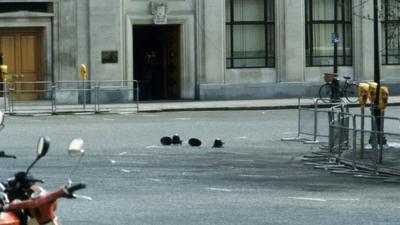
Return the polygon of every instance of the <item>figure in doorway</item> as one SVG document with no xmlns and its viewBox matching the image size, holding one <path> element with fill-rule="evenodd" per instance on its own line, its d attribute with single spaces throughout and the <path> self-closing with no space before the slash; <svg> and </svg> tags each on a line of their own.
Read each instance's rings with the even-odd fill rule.
<svg viewBox="0 0 400 225">
<path fill-rule="evenodd" d="M 143 77 L 143 84 L 141 88 L 144 95 L 143 98 L 147 100 L 151 100 L 153 98 L 152 93 L 152 85 L 153 81 L 155 78 L 156 74 L 157 60 L 157 56 L 155 51 L 147 51 L 145 54 L 145 61 Z"/>
</svg>

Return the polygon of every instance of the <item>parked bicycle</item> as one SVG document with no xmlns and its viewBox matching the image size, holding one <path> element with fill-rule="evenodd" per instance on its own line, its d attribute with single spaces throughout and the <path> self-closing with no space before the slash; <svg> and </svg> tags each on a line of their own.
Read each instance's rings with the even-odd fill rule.
<svg viewBox="0 0 400 225">
<path fill-rule="evenodd" d="M 350 80 L 352 78 L 349 76 L 343 76 L 344 80 L 341 85 L 340 79 L 337 78 L 338 74 L 326 73 L 324 75 L 324 79 L 326 83 L 322 85 L 319 89 L 319 97 L 323 102 L 327 103 L 341 101 L 341 98 L 346 98 L 348 102 L 353 103 L 357 103 L 358 101 L 357 92 L 358 94 L 358 85 L 354 82 Z"/>
</svg>

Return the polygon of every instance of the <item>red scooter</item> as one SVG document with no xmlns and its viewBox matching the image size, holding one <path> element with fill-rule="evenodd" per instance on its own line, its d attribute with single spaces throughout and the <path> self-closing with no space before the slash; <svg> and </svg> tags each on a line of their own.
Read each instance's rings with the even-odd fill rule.
<svg viewBox="0 0 400 225">
<path fill-rule="evenodd" d="M 70 177 L 67 185 L 55 191 L 48 192 L 35 183 L 43 183 L 43 181 L 36 179 L 29 175 L 30 169 L 34 166 L 36 162 L 46 154 L 49 148 L 50 140 L 46 137 L 40 137 L 38 143 L 37 156 L 33 163 L 28 168 L 25 172 L 16 173 L 14 177 L 10 179 L 5 183 L 0 183 L 0 225 L 59 225 L 59 223 L 55 212 L 57 207 L 57 199 L 62 197 L 71 198 L 76 198 L 75 191 L 86 188 L 84 184 L 71 185 Z M 80 156 L 79 163 L 84 154 L 82 139 L 76 139 L 71 142 L 68 152 L 70 156 Z M 90 199 L 89 197 L 85 197 L 86 199 Z"/>
</svg>

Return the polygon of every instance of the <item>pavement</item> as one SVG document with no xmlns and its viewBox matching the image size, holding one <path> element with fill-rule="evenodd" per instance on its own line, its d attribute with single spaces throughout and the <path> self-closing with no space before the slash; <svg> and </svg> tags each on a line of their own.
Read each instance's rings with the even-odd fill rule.
<svg viewBox="0 0 400 225">
<path fill-rule="evenodd" d="M 299 102 L 299 98 L 286 98 L 282 99 L 269 99 L 247 100 L 234 100 L 212 101 L 172 101 L 150 102 L 140 102 L 139 107 L 139 112 L 151 112 L 174 111 L 194 111 L 201 110 L 205 111 L 220 110 L 263 110 L 286 109 L 291 109 L 298 108 Z M 389 106 L 400 105 L 400 96 L 390 96 L 388 104 Z M 314 105 L 314 98 L 301 98 L 300 103 L 302 105 Z M 353 106 L 357 106 L 357 104 L 350 104 Z"/>
<path fill-rule="evenodd" d="M 142 101 L 137 104 L 136 103 L 126 104 L 114 104 L 100 105 L 98 106 L 93 104 L 77 105 L 58 105 L 55 107 L 57 113 L 76 113 L 93 112 L 97 111 L 102 112 L 113 112 L 117 113 L 130 112 L 157 112 L 180 111 L 204 111 L 227 110 L 265 110 L 288 109 L 293 109 L 298 108 L 299 104 L 303 106 L 313 106 L 317 98 L 305 98 L 294 98 L 272 99 L 242 100 L 226 100 L 210 101 L 188 100 L 164 101 Z M 40 113 L 52 113 L 52 105 L 50 101 L 22 101 L 13 103 L 13 115 L 28 115 Z M 389 106 L 400 105 L 400 96 L 390 96 L 388 104 Z M 7 112 L 9 110 L 4 110 L 4 101 L 0 100 L 0 109 Z M 350 106 L 357 107 L 359 104 L 350 104 Z M 320 100 L 319 103 L 323 104 Z"/>
</svg>

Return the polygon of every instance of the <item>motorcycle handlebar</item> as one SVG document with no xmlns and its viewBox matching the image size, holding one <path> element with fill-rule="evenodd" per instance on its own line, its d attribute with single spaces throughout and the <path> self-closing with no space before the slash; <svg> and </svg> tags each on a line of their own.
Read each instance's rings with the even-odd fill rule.
<svg viewBox="0 0 400 225">
<path fill-rule="evenodd" d="M 68 192 L 71 194 L 72 194 L 76 191 L 83 189 L 87 188 L 86 187 L 86 185 L 81 183 L 74 185 L 68 188 Z"/>
<path fill-rule="evenodd" d="M 0 158 L 12 158 L 16 159 L 16 156 L 14 155 L 7 155 L 4 151 L 0 151 Z"/>
</svg>

